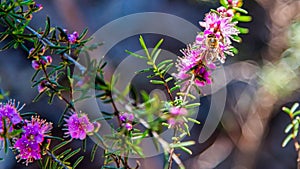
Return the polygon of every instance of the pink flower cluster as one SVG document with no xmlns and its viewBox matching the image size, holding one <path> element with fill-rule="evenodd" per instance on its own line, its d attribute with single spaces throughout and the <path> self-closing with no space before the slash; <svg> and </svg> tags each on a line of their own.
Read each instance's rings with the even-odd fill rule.
<svg viewBox="0 0 300 169">
<path fill-rule="evenodd" d="M 95 132 L 97 132 L 101 125 L 99 125 L 101 124 L 96 122 L 92 124 L 86 114 L 80 113 L 81 114 L 76 113 L 72 113 L 72 114 L 69 118 L 65 119 L 66 123 L 65 125 L 67 128 L 66 127 L 67 132 L 65 134 L 70 136 L 71 138 L 83 140 L 85 139 L 87 135 L 91 135 Z"/>
<path fill-rule="evenodd" d="M 64 33 L 67 35 L 67 39 L 69 43 L 70 41 L 70 44 L 75 44 L 78 40 L 79 36 L 78 32 L 74 31 L 73 33 L 69 34 L 67 29 L 63 29 Z"/>
<path fill-rule="evenodd" d="M 204 31 L 197 35 L 194 43 L 183 50 L 181 50 L 183 57 L 178 59 L 177 65 L 178 73 L 174 76 L 180 80 L 185 80 L 190 79 L 194 76 L 193 80 L 198 87 L 207 85 L 211 83 L 211 75 L 212 70 L 216 68 L 215 62 L 218 61 L 224 63 L 227 55 L 234 56 L 230 49 L 234 48 L 231 46 L 233 38 L 233 36 L 239 35 L 239 31 L 235 28 L 236 22 L 232 22 L 232 18 L 234 15 L 234 11 L 223 7 L 217 9 L 218 12 L 211 12 L 207 13 L 203 22 L 199 22 L 200 26 L 204 27 Z"/>
<path fill-rule="evenodd" d="M 177 126 L 175 125 L 180 125 L 184 122 L 182 118 L 182 116 L 186 116 L 188 113 L 188 112 L 185 108 L 177 107 L 172 107 L 171 109 L 170 107 L 169 114 L 170 112 L 170 117 L 168 119 L 168 124 L 172 127 Z"/>
<path fill-rule="evenodd" d="M 0 134 L 3 135 L 7 134 L 3 132 L 7 131 L 5 132 L 11 132 L 16 128 L 17 124 L 22 123 L 22 118 L 19 113 L 19 110 L 23 108 L 21 106 L 19 109 L 17 105 L 16 107 L 15 101 L 10 100 L 9 102 L 5 103 L 0 103 Z M 1 141 L 3 138 L 4 137 L 0 136 Z M 5 121 L 5 125 L 4 123 Z"/>
<path fill-rule="evenodd" d="M 68 41 L 72 44 L 76 43 L 78 39 L 79 36 L 77 32 L 76 31 L 71 34 L 68 34 Z"/>
<path fill-rule="evenodd" d="M 120 121 L 121 121 L 123 126 L 129 131 L 133 129 L 132 123 L 134 119 L 134 115 L 126 112 L 122 113 L 121 112 L 119 119 L 120 117 Z"/>
<path fill-rule="evenodd" d="M 30 121 L 26 120 L 25 119 L 25 123 L 23 127 L 23 131 L 20 138 L 17 139 L 14 145 L 14 149 L 16 149 L 19 153 L 16 157 L 20 162 L 20 160 L 24 160 L 26 161 L 26 165 L 28 165 L 28 163 L 32 162 L 41 158 L 41 147 L 43 142 L 45 138 L 50 132 L 52 128 L 52 123 L 49 123 L 44 120 L 40 119 L 37 115 L 36 117 L 32 117 Z"/>
<path fill-rule="evenodd" d="M 32 61 L 32 69 L 33 67 L 36 71 L 37 70 L 42 68 L 42 66 L 46 67 L 52 63 L 52 57 L 50 56 L 43 56 L 46 50 L 44 46 L 40 51 L 38 51 L 37 55 L 33 57 L 36 59 Z M 29 54 L 31 55 L 35 49 L 36 48 L 32 48 L 29 50 Z"/>
<path fill-rule="evenodd" d="M 38 59 L 32 61 L 32 67 L 36 70 L 41 69 L 43 65 L 45 67 L 51 64 L 52 62 L 52 57 L 50 56 L 43 56 L 39 58 L 36 58 Z"/>
</svg>

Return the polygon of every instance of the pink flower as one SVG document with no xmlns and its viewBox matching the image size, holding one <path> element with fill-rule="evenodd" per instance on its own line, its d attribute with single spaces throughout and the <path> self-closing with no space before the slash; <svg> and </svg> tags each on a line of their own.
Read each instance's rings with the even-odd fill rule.
<svg viewBox="0 0 300 169">
<path fill-rule="evenodd" d="M 129 131 L 133 129 L 133 127 L 131 123 L 125 123 L 125 125 L 124 125 L 127 130 Z"/>
<path fill-rule="evenodd" d="M 126 128 L 128 132 L 129 131 L 132 130 L 133 126 L 132 123 L 134 120 L 134 114 L 125 112 L 122 113 L 121 112 L 119 118 L 122 124 L 122 126 Z"/>
<path fill-rule="evenodd" d="M 41 60 L 39 61 L 42 65 L 47 66 L 51 64 L 52 62 L 52 57 L 50 56 L 43 56 L 39 59 Z"/>
<path fill-rule="evenodd" d="M 126 112 L 125 113 L 121 113 L 120 116 L 120 120 L 123 122 L 130 121 L 131 123 L 134 119 L 134 115 Z"/>
<path fill-rule="evenodd" d="M 94 124 L 90 122 L 86 114 L 80 114 L 74 113 L 67 119 L 65 119 L 66 123 L 67 131 L 65 134 L 70 135 L 71 138 L 83 140 L 85 139 L 87 135 L 91 135 L 99 129 L 100 125 L 100 123 L 94 123 Z"/>
<path fill-rule="evenodd" d="M 29 141 L 37 143 L 42 143 L 44 139 L 45 136 L 51 131 L 52 127 L 52 123 L 49 123 L 44 120 L 40 119 L 37 115 L 37 117 L 32 117 L 31 121 L 26 120 L 25 122 L 25 126 L 23 127 L 24 133 L 23 131 L 23 136 L 27 138 Z"/>
<path fill-rule="evenodd" d="M 182 115 L 187 115 L 188 112 L 187 111 L 185 108 L 176 107 L 172 107 L 172 109 L 171 107 L 169 112 L 171 112 L 169 113 L 175 116 Z"/>
<path fill-rule="evenodd" d="M 234 13 L 232 9 L 226 9 L 226 8 L 222 6 L 218 8 L 217 9 L 217 10 L 222 17 L 233 17 Z"/>
<path fill-rule="evenodd" d="M 40 64 L 37 60 L 33 60 L 32 63 L 32 67 L 36 70 L 40 69 L 41 68 Z"/>
<path fill-rule="evenodd" d="M 18 160 L 18 162 L 22 160 L 25 160 L 27 165 L 35 160 L 41 159 L 41 150 L 39 144 L 35 143 L 30 143 L 29 140 L 24 137 L 22 137 L 16 141 L 14 145 L 14 147 L 19 153 L 16 157 Z"/>
<path fill-rule="evenodd" d="M 15 126 L 23 121 L 21 115 L 20 117 L 19 110 L 20 110 L 24 107 L 22 105 L 19 109 L 19 105 L 20 104 L 16 105 L 15 101 L 11 100 L 10 101 L 4 104 L 2 103 L 0 103 L 0 134 L 6 134 L 2 132 L 6 131 L 4 129 L 8 130 L 8 132 L 12 132 L 13 131 Z M 4 126 L 3 119 L 5 122 L 6 126 Z M 4 139 L 0 137 L 0 140 Z"/>
<path fill-rule="evenodd" d="M 76 31 L 71 34 L 68 34 L 68 41 L 72 44 L 76 43 L 77 40 L 79 36 L 77 32 Z"/>
<path fill-rule="evenodd" d="M 229 7 L 238 7 L 242 6 L 242 0 L 228 0 L 228 3 Z"/>
<path fill-rule="evenodd" d="M 44 80 L 40 82 L 37 87 L 38 89 L 39 94 L 40 93 L 45 91 L 47 88 L 46 84 L 47 82 L 48 81 Z"/>
<path fill-rule="evenodd" d="M 40 119 L 37 115 L 36 117 L 32 117 L 30 121 L 29 120 L 25 120 L 25 125 L 23 128 L 22 136 L 18 139 L 16 141 L 14 145 L 14 149 L 18 151 L 19 154 L 16 157 L 17 159 L 26 161 L 26 165 L 28 165 L 28 163 L 32 162 L 41 158 L 41 147 L 45 137 L 49 135 L 52 128 L 52 123 L 49 123 L 44 120 Z"/>
<path fill-rule="evenodd" d="M 38 58 L 37 59 L 32 61 L 32 67 L 36 70 L 41 69 L 43 64 L 44 67 L 46 67 L 52 63 L 52 57 L 50 56 L 40 56 L 42 57 Z"/>
<path fill-rule="evenodd" d="M 188 113 L 187 109 L 186 108 L 178 107 L 171 107 L 169 111 L 170 115 L 170 116 L 167 120 L 169 125 L 172 127 L 183 124 L 184 122 L 183 118 L 182 117 L 187 115 Z"/>
</svg>

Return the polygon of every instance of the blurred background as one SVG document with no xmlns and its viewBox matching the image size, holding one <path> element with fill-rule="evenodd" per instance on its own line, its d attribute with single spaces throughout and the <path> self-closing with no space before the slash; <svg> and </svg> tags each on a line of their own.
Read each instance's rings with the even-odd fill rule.
<svg viewBox="0 0 300 169">
<path fill-rule="evenodd" d="M 300 32 L 299 19 L 300 1 L 294 0 L 245 0 L 243 8 L 247 10 L 252 17 L 252 21 L 248 23 L 243 23 L 239 26 L 250 28 L 250 33 L 242 36 L 243 40 L 242 44 L 234 44 L 239 50 L 239 54 L 228 58 L 226 62 L 227 83 L 222 85 L 228 90 L 226 105 L 222 119 L 215 133 L 204 143 L 191 146 L 194 153 L 191 157 L 182 153 L 181 157 L 188 169 L 273 169 L 296 169 L 297 154 L 291 142 L 286 148 L 282 148 L 281 144 L 285 136 L 284 129 L 289 122 L 289 117 L 281 111 L 281 106 L 290 106 L 299 99 L 299 80 L 298 76 L 300 55 Z M 51 26 L 59 26 L 67 29 L 71 32 L 76 31 L 80 32 L 87 27 L 91 35 L 103 26 L 112 21 L 126 15 L 143 12 L 162 12 L 178 16 L 185 19 L 199 27 L 198 23 L 209 10 L 219 7 L 219 0 L 87 0 L 83 1 L 77 0 L 54 0 L 50 1 L 40 0 L 44 7 L 42 11 L 33 16 L 32 27 L 36 29 L 44 26 L 46 16 L 51 17 Z M 0 53 L 0 88 L 10 92 L 10 97 L 27 105 L 22 111 L 38 112 L 42 117 L 54 122 L 54 127 L 57 122 L 60 114 L 64 108 L 64 104 L 56 99 L 52 105 L 47 104 L 47 97 L 42 97 L 39 103 L 32 103 L 32 99 L 38 94 L 37 90 L 31 87 L 30 79 L 34 72 L 31 66 L 31 61 L 26 59 L 27 53 L 21 50 L 9 50 Z M 134 36 L 120 42 L 110 50 L 107 57 L 114 68 L 128 55 L 124 52 L 127 48 L 132 51 L 139 50 L 138 36 Z M 163 48 L 180 56 L 179 49 L 185 48 L 185 44 L 163 35 L 147 34 L 143 36 L 149 46 L 153 46 L 159 39 L 164 38 Z M 92 142 L 89 138 L 85 160 L 77 168 L 99 168 L 103 161 L 102 150 L 98 149 L 95 162 L 89 161 Z M 38 168 L 37 164 L 31 164 L 27 167 L 21 164 L 17 164 L 11 152 L 0 164 L 0 168 Z M 151 158 L 141 159 L 142 169 L 162 168 L 163 156 L 159 155 Z M 210 96 L 201 98 L 201 107 L 197 119 L 204 123 L 209 108 Z M 204 124 L 198 126 L 194 125 L 192 135 L 198 136 Z M 53 134 L 62 136 L 60 128 L 54 128 Z M 186 33 L 183 26 L 177 28 L 176 32 Z M 81 142 L 74 142 L 72 146 L 81 147 Z M 134 27 L 142 27 L 144 23 L 137 23 Z M 169 25 L 158 20 L 156 24 Z M 1 157 L 5 156 L 2 152 Z"/>
</svg>

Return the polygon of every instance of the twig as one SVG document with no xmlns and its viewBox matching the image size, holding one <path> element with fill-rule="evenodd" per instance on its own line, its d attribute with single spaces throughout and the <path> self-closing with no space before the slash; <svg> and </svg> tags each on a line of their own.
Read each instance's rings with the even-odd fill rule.
<svg viewBox="0 0 300 169">
<path fill-rule="evenodd" d="M 42 35 L 37 32 L 32 28 L 29 26 L 25 26 L 26 29 L 36 36 L 39 40 L 40 41 L 46 46 L 55 47 L 56 45 L 51 42 L 51 41 L 46 38 L 42 37 Z M 64 58 L 68 60 L 78 67 L 82 74 L 83 73 L 86 71 L 86 67 L 85 67 L 75 60 L 69 55 L 65 53 L 63 53 Z M 23 24 L 18 20 L 16 21 L 21 24 Z"/>
<path fill-rule="evenodd" d="M 48 156 L 49 156 L 62 167 L 65 169 L 69 169 L 70 168 L 61 162 L 63 161 L 60 161 L 60 160 L 56 158 L 56 156 L 49 151 L 48 150 L 46 151 Z"/>
</svg>

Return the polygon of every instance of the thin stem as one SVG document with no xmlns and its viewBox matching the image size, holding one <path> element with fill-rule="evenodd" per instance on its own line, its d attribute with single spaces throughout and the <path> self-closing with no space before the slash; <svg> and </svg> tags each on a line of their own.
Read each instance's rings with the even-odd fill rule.
<svg viewBox="0 0 300 169">
<path fill-rule="evenodd" d="M 166 81 L 165 80 L 164 76 L 160 73 L 156 65 L 154 64 L 153 63 L 153 68 L 159 72 L 159 76 L 162 81 L 164 82 L 164 86 L 166 89 L 169 96 L 172 102 L 173 100 L 174 102 L 174 99 L 171 92 L 169 87 Z M 151 60 L 152 62 L 152 59 Z"/>
<path fill-rule="evenodd" d="M 63 163 L 63 162 L 56 158 L 56 156 L 49 151 L 48 150 L 46 151 L 48 156 L 49 156 L 62 167 L 65 169 L 69 169 L 70 168 Z"/>
<path fill-rule="evenodd" d="M 171 169 L 173 160 L 172 155 L 173 157 L 174 152 L 174 148 L 171 148 L 170 152 L 169 161 L 168 159 L 169 164 L 168 165 L 168 169 Z M 176 128 L 178 127 L 175 127 L 173 135 L 173 137 L 176 137 L 178 129 Z M 176 138 L 173 142 L 173 144 L 177 143 L 177 139 Z"/>
<path fill-rule="evenodd" d="M 186 92 L 184 96 L 183 102 L 185 102 L 190 91 L 191 87 L 194 82 L 195 77 L 193 73 L 192 76 L 190 80 L 189 79 L 189 84 L 187 88 Z"/>
<path fill-rule="evenodd" d="M 76 111 L 76 110 L 73 104 L 67 99 L 58 91 L 57 91 L 51 82 L 51 81 L 47 73 L 46 69 L 44 65 L 42 65 L 42 70 L 45 76 L 47 81 L 50 85 L 48 87 L 56 93 L 60 99 L 62 99 L 69 107 L 70 108 L 74 111 Z"/>
<path fill-rule="evenodd" d="M 297 159 L 297 169 L 300 169 L 300 146 L 298 141 L 295 135 L 294 135 L 296 127 L 295 126 L 294 121 L 293 123 L 294 119 L 294 116 L 292 115 L 288 116 L 290 117 L 291 122 L 293 126 L 292 137 L 294 142 L 294 146 L 298 156 Z M 296 119 L 298 118 L 300 117 L 296 117 Z"/>
<path fill-rule="evenodd" d="M 157 139 L 157 140 L 161 145 L 166 152 L 170 153 L 171 149 L 169 143 L 167 142 L 159 136 L 159 134 L 155 131 L 151 130 L 151 132 L 154 138 Z M 177 155 L 176 155 L 172 153 L 173 154 L 169 154 L 179 167 L 180 168 L 184 168 L 184 166 L 182 162 Z M 150 129 L 150 125 L 144 120 L 140 118 L 139 119 L 140 123 L 145 127 L 149 129 Z"/>
<path fill-rule="evenodd" d="M 28 26 L 25 26 L 26 29 L 36 36 L 39 40 L 41 42 L 46 46 L 55 47 L 56 45 L 46 38 L 45 38 L 40 34 L 34 30 L 34 29 L 27 25 Z M 65 53 L 63 53 L 64 58 L 68 60 L 77 66 L 82 73 L 84 73 L 86 71 L 86 67 L 85 67 L 75 60 L 69 55 Z M 18 20 L 16 21 L 21 24 L 23 24 Z"/>
</svg>

